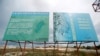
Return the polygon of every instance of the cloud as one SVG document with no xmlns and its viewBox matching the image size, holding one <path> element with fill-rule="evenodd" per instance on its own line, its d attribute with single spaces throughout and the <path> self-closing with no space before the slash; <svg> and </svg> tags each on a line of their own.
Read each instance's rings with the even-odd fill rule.
<svg viewBox="0 0 100 56">
<path fill-rule="evenodd" d="M 96 24 L 95 28 L 96 26 L 96 31 L 98 34 L 99 36 L 100 34 L 100 22 L 97 24 Z"/>
<path fill-rule="evenodd" d="M 95 27 L 97 35 L 97 36 L 100 42 L 100 22 L 96 24 L 95 26 L 96 28 Z"/>
</svg>

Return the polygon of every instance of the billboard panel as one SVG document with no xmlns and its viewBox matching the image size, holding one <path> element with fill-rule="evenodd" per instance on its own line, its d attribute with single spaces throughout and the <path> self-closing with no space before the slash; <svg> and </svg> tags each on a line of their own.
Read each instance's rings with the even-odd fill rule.
<svg viewBox="0 0 100 56">
<path fill-rule="evenodd" d="M 54 28 L 54 40 L 57 41 L 73 41 L 73 37 L 72 32 L 71 25 L 69 17 L 67 13 L 55 13 L 53 14 Z"/>
<path fill-rule="evenodd" d="M 87 13 L 53 13 L 54 27 L 54 40 L 57 41 L 65 42 L 66 41 L 98 41 L 96 33 L 94 28 L 89 14 Z"/>
<path fill-rule="evenodd" d="M 92 23 L 90 15 L 87 13 L 74 13 L 69 15 L 71 16 L 71 17 L 73 21 L 75 29 L 76 35 L 77 39 L 76 37 L 77 40 L 75 41 L 97 41 L 98 40 L 97 37 L 95 30 Z"/>
<path fill-rule="evenodd" d="M 48 41 L 49 31 L 49 13 L 47 12 L 13 12 L 10 20 L 7 27 L 3 40 L 17 40 L 26 41 L 24 40 L 33 41 Z"/>
</svg>

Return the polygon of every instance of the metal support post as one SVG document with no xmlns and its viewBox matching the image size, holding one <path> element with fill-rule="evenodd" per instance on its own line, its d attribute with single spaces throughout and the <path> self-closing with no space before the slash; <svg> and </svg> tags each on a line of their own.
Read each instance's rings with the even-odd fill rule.
<svg viewBox="0 0 100 56">
<path fill-rule="evenodd" d="M 5 44 L 4 49 L 2 55 L 3 56 L 4 56 L 5 52 L 6 52 L 6 48 L 8 43 L 8 39 Z"/>
<path fill-rule="evenodd" d="M 96 55 L 98 56 L 98 52 L 95 41 L 94 43 L 94 46 L 96 51 Z"/>
</svg>

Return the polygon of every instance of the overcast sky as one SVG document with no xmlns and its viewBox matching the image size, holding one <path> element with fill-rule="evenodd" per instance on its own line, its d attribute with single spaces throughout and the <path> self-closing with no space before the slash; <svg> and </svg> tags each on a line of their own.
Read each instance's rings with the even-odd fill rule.
<svg viewBox="0 0 100 56">
<path fill-rule="evenodd" d="M 50 23 L 50 34 L 49 38 L 50 36 L 50 41 L 54 41 L 52 39 L 54 38 L 52 38 L 53 36 L 53 23 L 52 12 L 64 12 L 79 13 L 89 13 L 92 19 L 93 23 L 94 26 L 99 40 L 100 42 L 100 12 L 98 13 L 99 12 L 94 12 L 94 11 L 92 7 L 92 3 L 96 0 L 0 0 L 0 40 L 2 40 L 3 36 L 9 20 L 12 12 L 16 12 L 14 11 L 21 12 L 50 12 L 50 21 L 49 19 Z"/>
</svg>

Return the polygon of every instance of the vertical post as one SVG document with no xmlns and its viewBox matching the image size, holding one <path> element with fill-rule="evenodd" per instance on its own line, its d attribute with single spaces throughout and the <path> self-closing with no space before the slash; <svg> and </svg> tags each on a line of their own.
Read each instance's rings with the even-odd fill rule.
<svg viewBox="0 0 100 56">
<path fill-rule="evenodd" d="M 57 45 L 57 50 L 56 54 L 57 52 L 56 56 L 59 56 L 58 52 L 59 54 L 59 45 L 58 41 L 56 41 Z"/>
<path fill-rule="evenodd" d="M 25 56 L 26 44 L 26 40 L 25 42 L 23 52 L 22 56 Z"/>
<path fill-rule="evenodd" d="M 18 42 L 19 46 L 22 53 L 22 56 L 24 56 L 23 53 L 23 51 L 19 40 Z"/>
<path fill-rule="evenodd" d="M 77 52 L 77 56 L 79 56 L 79 49 L 82 43 L 82 41 L 79 45 L 79 48 L 77 43 L 76 41 Z"/>
<path fill-rule="evenodd" d="M 76 41 L 77 52 L 77 56 L 79 56 L 79 50 L 77 42 Z"/>
<path fill-rule="evenodd" d="M 4 49 L 2 55 L 3 56 L 4 56 L 6 49 L 6 45 L 7 47 L 8 39 L 5 44 Z"/>
<path fill-rule="evenodd" d="M 20 42 L 18 41 L 19 46 L 22 53 L 22 50 Z"/>
<path fill-rule="evenodd" d="M 95 43 L 94 41 L 94 46 L 96 51 L 96 55 L 98 56 L 98 51 Z"/>
<path fill-rule="evenodd" d="M 56 49 L 55 51 L 55 46 L 56 42 L 54 42 L 54 47 L 53 45 L 54 49 L 53 52 L 53 56 L 57 56 L 55 55 L 56 53 L 55 54 Z"/>
<path fill-rule="evenodd" d="M 59 52 L 59 44 L 57 40 L 57 49 Z"/>
<path fill-rule="evenodd" d="M 66 55 L 68 51 L 66 50 L 68 50 L 68 46 L 69 42 L 68 41 L 67 46 L 65 51 L 65 55 L 63 56 L 67 56 Z"/>
<path fill-rule="evenodd" d="M 32 45 L 33 55 L 34 56 L 34 46 L 32 41 Z"/>
<path fill-rule="evenodd" d="M 82 43 L 82 41 L 79 46 L 80 49 Z"/>
<path fill-rule="evenodd" d="M 46 41 L 44 41 L 44 48 L 45 56 L 46 56 Z"/>
</svg>

